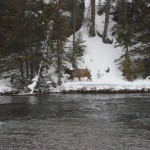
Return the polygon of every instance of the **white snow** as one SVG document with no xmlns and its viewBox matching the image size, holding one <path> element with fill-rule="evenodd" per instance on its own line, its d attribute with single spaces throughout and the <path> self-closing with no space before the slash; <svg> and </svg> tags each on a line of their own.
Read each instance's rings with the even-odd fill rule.
<svg viewBox="0 0 150 150">
<path fill-rule="evenodd" d="M 38 73 L 32 81 L 33 81 L 33 83 L 29 85 L 28 86 L 29 89 L 31 90 L 29 94 L 33 94 L 35 88 L 37 84 L 40 74 L 41 67 L 43 62 L 41 61 L 39 68 L 39 69 Z"/>
<path fill-rule="evenodd" d="M 36 75 L 34 79 L 31 81 L 33 81 L 32 84 L 28 85 L 28 87 L 31 91 L 30 90 L 30 94 L 33 94 L 34 88 L 36 87 L 39 76 L 40 75 Z"/>
<path fill-rule="evenodd" d="M 0 93 L 8 92 L 12 90 L 11 85 L 9 81 L 9 79 L 2 79 L 4 80 L 0 80 Z"/>
<path fill-rule="evenodd" d="M 47 4 L 51 1 L 49 0 L 43 0 L 44 3 Z"/>
</svg>

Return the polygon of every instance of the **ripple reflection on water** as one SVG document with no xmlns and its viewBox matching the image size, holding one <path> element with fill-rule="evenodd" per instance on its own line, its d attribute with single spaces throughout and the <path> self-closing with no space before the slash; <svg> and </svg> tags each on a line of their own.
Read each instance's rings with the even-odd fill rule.
<svg viewBox="0 0 150 150">
<path fill-rule="evenodd" d="M 59 94 L 51 94 L 53 95 L 33 96 L 26 96 L 0 97 L 0 149 L 3 150 L 74 150 L 150 150 L 150 110 L 149 108 L 150 104 L 150 96 L 146 94 L 114 94 L 110 95 L 100 94 L 93 95 L 89 94 L 69 94 L 65 95 Z"/>
</svg>

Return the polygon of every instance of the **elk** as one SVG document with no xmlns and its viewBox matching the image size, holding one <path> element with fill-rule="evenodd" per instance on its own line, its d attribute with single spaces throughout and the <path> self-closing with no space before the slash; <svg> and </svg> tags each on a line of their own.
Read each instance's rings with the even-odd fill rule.
<svg viewBox="0 0 150 150">
<path fill-rule="evenodd" d="M 70 79 L 72 79 L 72 82 L 74 78 L 78 78 L 80 82 L 82 80 L 79 78 L 87 77 L 87 80 L 91 79 L 89 80 L 92 81 L 91 76 L 91 72 L 88 68 L 84 69 L 80 69 L 78 68 L 71 70 L 68 68 L 67 68 L 64 73 L 65 74 L 69 74 L 70 75 Z"/>
</svg>

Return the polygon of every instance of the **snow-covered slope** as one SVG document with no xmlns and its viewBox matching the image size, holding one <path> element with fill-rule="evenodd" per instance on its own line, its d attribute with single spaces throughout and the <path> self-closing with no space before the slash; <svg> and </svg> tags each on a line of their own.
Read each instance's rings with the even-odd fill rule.
<svg viewBox="0 0 150 150">
<path fill-rule="evenodd" d="M 79 82 L 77 78 L 72 82 L 68 81 L 61 86 L 61 90 L 65 91 L 80 90 L 101 90 L 106 89 L 119 90 L 123 90 L 127 89 L 132 90 L 140 90 L 144 88 L 146 90 L 150 88 L 150 80 L 148 79 L 142 80 L 138 80 L 131 82 L 125 80 L 118 68 L 117 64 L 115 63 L 115 59 L 119 58 L 122 52 L 122 48 L 114 48 L 115 38 L 113 40 L 113 44 L 105 44 L 103 43 L 101 38 L 97 35 L 94 37 L 89 37 L 88 35 L 87 18 L 86 20 L 87 13 L 85 10 L 85 19 L 81 28 L 78 32 L 82 32 L 83 39 L 85 42 L 86 48 L 83 59 L 85 61 L 81 61 L 78 66 L 80 68 L 84 68 L 88 67 L 91 71 L 92 77 L 92 82 L 88 81 L 89 82 L 85 81 L 88 79 L 82 77 L 82 81 Z M 105 14 L 101 16 L 96 15 L 96 30 L 100 33 L 104 32 L 103 31 L 104 25 Z M 111 34 L 111 29 L 114 23 L 110 16 L 109 28 L 108 32 L 108 36 L 111 40 L 112 39 Z M 86 7 L 88 7 L 88 0 L 86 0 Z M 107 73 L 106 71 L 109 67 L 109 72 Z"/>
</svg>

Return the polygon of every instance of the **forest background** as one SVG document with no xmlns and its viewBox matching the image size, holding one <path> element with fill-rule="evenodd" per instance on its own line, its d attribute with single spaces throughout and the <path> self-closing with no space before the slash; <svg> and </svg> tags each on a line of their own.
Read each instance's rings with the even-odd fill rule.
<svg viewBox="0 0 150 150">
<path fill-rule="evenodd" d="M 122 55 L 115 61 L 125 79 L 129 81 L 132 81 L 138 78 L 146 79 L 150 74 L 150 30 L 149 26 L 150 22 L 150 16 L 149 9 L 150 5 L 148 0 L 111 0 L 101 1 L 89 0 L 89 8 L 85 7 L 86 0 L 54 0 L 50 1 L 42 0 L 6 0 L 4 1 L 0 1 L 0 47 L 0 79 L 8 79 L 11 84 L 12 88 L 25 92 L 30 92 L 29 85 L 33 83 L 33 79 L 37 76 L 33 91 L 40 91 L 49 92 L 52 87 L 56 87 L 64 82 L 63 72 L 67 64 L 71 64 L 72 68 L 78 68 L 78 62 L 81 61 L 83 55 L 86 48 L 85 42 L 80 32 L 76 33 L 81 27 L 86 20 L 88 28 L 88 36 L 91 37 L 99 36 L 105 44 L 111 44 L 115 42 L 115 47 L 122 47 Z M 97 15 L 101 16 L 105 13 L 105 19 L 103 31 L 99 32 L 95 27 L 95 16 Z M 114 42 L 108 35 L 108 27 L 110 23 L 110 17 L 115 22 L 111 30 L 111 35 L 115 38 Z M 55 72 L 56 79 L 54 80 L 50 73 L 51 72 Z M 88 11 L 88 15 L 85 21 L 84 12 Z M 72 40 L 67 39 L 72 35 Z"/>
</svg>

